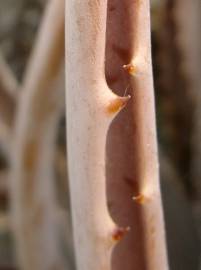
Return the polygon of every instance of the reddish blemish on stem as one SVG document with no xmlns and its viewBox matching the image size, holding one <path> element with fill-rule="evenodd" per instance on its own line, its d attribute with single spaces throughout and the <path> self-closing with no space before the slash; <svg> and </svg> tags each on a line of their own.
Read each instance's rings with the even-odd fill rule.
<svg viewBox="0 0 201 270">
<path fill-rule="evenodd" d="M 123 65 L 123 69 L 127 71 L 130 75 L 132 75 L 136 74 L 136 69 L 133 64 L 126 64 L 128 65 Z"/>
<path fill-rule="evenodd" d="M 107 112 L 110 114 L 114 114 L 121 110 L 121 109 L 125 107 L 128 101 L 131 97 L 129 94 L 128 96 L 124 97 L 119 97 L 110 102 L 108 106 L 107 107 Z"/>
<path fill-rule="evenodd" d="M 122 228 L 123 227 L 119 227 L 117 228 L 116 228 L 112 234 L 112 239 L 116 242 L 120 241 L 124 236 L 130 229 L 130 227 Z"/>
</svg>

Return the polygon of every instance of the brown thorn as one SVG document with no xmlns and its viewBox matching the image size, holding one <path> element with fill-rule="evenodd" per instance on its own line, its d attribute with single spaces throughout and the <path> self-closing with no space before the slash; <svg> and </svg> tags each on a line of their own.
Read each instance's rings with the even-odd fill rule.
<svg viewBox="0 0 201 270">
<path fill-rule="evenodd" d="M 136 67 L 132 64 L 126 64 L 128 65 L 123 65 L 123 69 L 129 73 L 131 75 L 135 75 L 136 73 Z"/>
<path fill-rule="evenodd" d="M 121 240 L 128 231 L 130 231 L 130 227 L 122 228 L 124 227 L 118 227 L 113 231 L 112 236 L 113 241 L 117 242 Z"/>
<path fill-rule="evenodd" d="M 136 203 L 140 204 L 144 204 L 146 200 L 146 198 L 143 194 L 139 194 L 139 195 L 133 197 L 133 199 Z"/>
<path fill-rule="evenodd" d="M 118 97 L 110 102 L 108 106 L 107 107 L 107 112 L 110 114 L 114 114 L 121 110 L 121 109 L 125 107 L 128 102 L 128 100 L 132 97 L 129 95 L 125 97 Z"/>
</svg>

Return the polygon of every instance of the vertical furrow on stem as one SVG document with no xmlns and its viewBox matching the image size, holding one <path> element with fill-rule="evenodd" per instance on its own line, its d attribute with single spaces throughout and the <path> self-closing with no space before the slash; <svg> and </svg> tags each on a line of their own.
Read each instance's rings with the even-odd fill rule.
<svg viewBox="0 0 201 270">
<path fill-rule="evenodd" d="M 23 91 L 19 103 L 17 114 L 14 147 L 12 159 L 11 174 L 11 201 L 12 219 L 15 236 L 17 253 L 21 270 L 42 270 L 65 269 L 64 263 L 60 253 L 61 251 L 58 236 L 58 213 L 54 183 L 54 156 L 56 144 L 57 127 L 62 109 L 62 90 L 64 82 L 63 66 L 64 52 L 64 0 L 50 0 L 44 15 L 32 56 L 30 60 L 22 87 Z"/>
<path fill-rule="evenodd" d="M 91 0 L 66 0 L 66 60 L 67 120 L 67 135 L 70 188 L 76 256 L 77 266 L 79 270 L 110 270 L 110 257 L 111 249 L 115 242 L 120 239 L 123 234 L 124 230 L 117 228 L 108 213 L 106 197 L 105 160 L 105 152 L 106 136 L 109 125 L 114 117 L 120 109 L 126 105 L 129 97 L 120 98 L 114 94 L 109 90 L 105 81 L 104 69 L 107 1 Z"/>
<path fill-rule="evenodd" d="M 136 4 L 134 0 L 108 0 L 107 28 L 106 55 L 105 71 L 106 77 L 109 86 L 114 90 L 116 94 L 123 95 L 127 93 L 131 95 L 131 99 L 124 111 L 115 118 L 110 128 L 107 137 L 107 146 L 106 150 L 107 160 L 106 168 L 107 184 L 107 194 L 109 210 L 113 219 L 121 226 L 129 226 L 130 230 L 127 235 L 116 247 L 113 253 L 112 260 L 112 269 L 116 270 L 127 269 L 125 270 L 139 269 L 143 270 L 147 268 L 144 253 L 144 239 L 142 229 L 142 224 L 140 216 L 140 209 L 134 202 L 132 198 L 139 190 L 139 182 L 136 174 L 135 155 L 138 142 L 135 138 L 136 126 L 132 110 L 135 105 L 135 90 L 130 81 L 130 75 L 125 72 L 122 67 L 125 63 L 129 63 L 133 54 L 134 38 L 133 40 L 134 26 L 134 15 Z"/>
<path fill-rule="evenodd" d="M 135 1 L 131 0 L 108 0 L 107 28 L 106 55 L 105 69 L 106 79 L 109 86 L 119 95 L 123 95 L 127 93 L 131 95 L 131 99 L 124 111 L 115 118 L 110 128 L 107 137 L 107 145 L 106 149 L 107 161 L 106 167 L 107 187 L 107 195 L 110 214 L 117 224 L 124 227 L 130 226 L 130 231 L 115 248 L 112 258 L 112 269 L 115 270 L 127 269 L 125 270 L 139 269 L 144 270 L 146 266 L 143 249 L 144 242 L 143 239 L 142 227 L 139 208 L 133 201 L 132 197 L 139 191 L 138 180 L 136 176 L 135 156 L 137 144 L 135 140 L 135 125 L 133 118 L 132 107 L 135 106 L 135 91 L 130 82 L 130 75 L 125 72 L 122 67 L 125 63 L 129 63 L 132 56 L 134 42 L 133 37 Z"/>
</svg>

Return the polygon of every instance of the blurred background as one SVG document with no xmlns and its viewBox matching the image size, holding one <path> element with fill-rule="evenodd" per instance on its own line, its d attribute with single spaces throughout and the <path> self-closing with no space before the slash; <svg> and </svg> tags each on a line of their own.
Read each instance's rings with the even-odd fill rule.
<svg viewBox="0 0 201 270">
<path fill-rule="evenodd" d="M 200 259 L 201 223 L 201 58 L 201 0 L 152 0 L 152 37 L 153 65 L 155 86 L 157 125 L 159 144 L 161 183 L 166 225 L 168 250 L 170 266 L 170 270 L 201 270 Z M 17 79 L 17 83 L 13 77 L 13 84 L 21 83 L 28 59 L 30 55 L 46 2 L 46 0 L 0 0 L 0 63 L 2 54 Z M 9 219 L 9 160 L 6 154 L 9 145 L 8 126 L 0 122 L 0 270 L 16 269 L 15 255 L 13 241 Z M 55 159 L 55 170 L 57 175 L 58 197 L 63 208 L 70 215 L 68 196 L 68 188 L 65 183 L 66 175 L 65 130 L 65 120 L 63 115 L 60 123 L 57 142 L 58 150 Z M 5 99 L 10 102 L 7 108 L 7 122 L 10 127 L 13 123 L 15 114 L 16 104 L 14 100 L 0 93 L 0 107 L 4 105 Z M 73 270 L 73 252 L 69 249 L 69 263 Z M 0 74 L 0 88 L 2 87 L 3 74 Z"/>
</svg>

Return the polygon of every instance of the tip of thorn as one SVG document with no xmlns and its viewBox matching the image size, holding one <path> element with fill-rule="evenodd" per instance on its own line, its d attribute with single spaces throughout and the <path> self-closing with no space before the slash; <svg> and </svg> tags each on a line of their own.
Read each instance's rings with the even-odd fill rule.
<svg viewBox="0 0 201 270">
<path fill-rule="evenodd" d="M 136 69 L 134 65 L 132 64 L 126 64 L 128 65 L 123 65 L 123 69 L 127 71 L 130 75 L 134 75 L 136 73 Z"/>
<path fill-rule="evenodd" d="M 144 195 L 142 194 L 137 195 L 139 196 L 135 196 L 134 195 L 133 200 L 139 204 L 144 204 L 144 203 L 146 199 Z"/>
<path fill-rule="evenodd" d="M 107 108 L 108 113 L 113 114 L 117 113 L 119 111 L 124 108 L 127 104 L 129 100 L 131 97 L 129 94 L 128 96 L 122 97 L 118 97 L 110 102 L 110 103 Z"/>
<path fill-rule="evenodd" d="M 130 227 L 122 228 L 124 227 L 117 227 L 114 231 L 112 235 L 113 240 L 116 242 L 120 241 L 124 236 L 126 233 L 130 231 Z"/>
<path fill-rule="evenodd" d="M 124 108 L 127 104 L 127 103 L 129 100 L 130 98 L 131 100 L 131 95 L 128 95 L 124 97 L 119 97 L 119 99 L 120 109 Z"/>
</svg>

